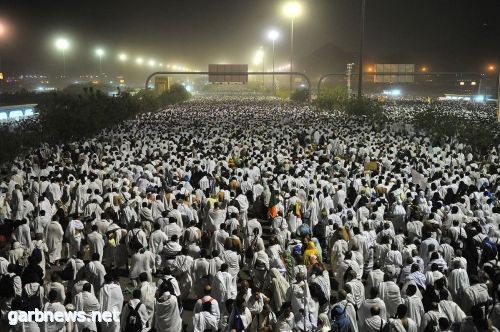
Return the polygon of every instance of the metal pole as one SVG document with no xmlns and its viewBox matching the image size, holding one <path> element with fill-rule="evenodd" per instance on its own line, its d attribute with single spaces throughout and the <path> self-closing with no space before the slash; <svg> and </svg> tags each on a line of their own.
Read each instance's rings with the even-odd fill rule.
<svg viewBox="0 0 500 332">
<path fill-rule="evenodd" d="M 63 76 L 65 79 L 66 75 L 66 67 L 65 52 L 63 48 L 62 52 L 63 58 Z"/>
<path fill-rule="evenodd" d="M 481 74 L 480 77 L 478 89 L 478 95 L 481 95 L 482 85 L 483 78 L 483 74 Z"/>
<path fill-rule="evenodd" d="M 262 78 L 262 87 L 264 93 L 265 87 L 265 74 L 264 76 L 265 68 L 265 57 L 263 54 L 262 61 L 262 73 L 263 71 Z"/>
<path fill-rule="evenodd" d="M 290 72 L 293 72 L 293 44 L 294 26 L 294 20 L 292 16 L 291 23 L 291 35 L 290 54 Z M 293 76 L 291 73 L 290 78 L 290 82 L 289 86 L 290 92 L 290 96 L 291 98 L 292 90 L 292 84 Z"/>
<path fill-rule="evenodd" d="M 365 24 L 365 14 L 366 0 L 362 0 L 361 17 L 362 15 L 361 22 L 361 36 L 360 45 L 359 62 L 359 66 L 358 71 L 359 69 L 358 84 L 358 99 L 362 99 L 362 93 L 363 71 L 363 58 L 364 46 Z"/>
<path fill-rule="evenodd" d="M 100 73 L 102 76 L 103 71 L 102 73 L 102 57 L 100 54 L 99 59 L 99 63 Z"/>
<path fill-rule="evenodd" d="M 497 121 L 500 122 L 500 71 L 498 74 L 497 97 Z"/>
<path fill-rule="evenodd" d="M 275 68 L 275 41 L 273 37 L 272 42 L 272 50 L 273 54 L 272 61 L 272 73 L 273 73 L 272 77 L 273 93 L 273 97 L 275 94 L 275 74 L 274 76 Z"/>
</svg>

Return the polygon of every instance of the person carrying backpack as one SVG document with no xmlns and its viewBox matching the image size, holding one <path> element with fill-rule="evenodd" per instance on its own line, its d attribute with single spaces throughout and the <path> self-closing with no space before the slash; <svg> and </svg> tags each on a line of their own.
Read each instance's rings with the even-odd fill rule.
<svg viewBox="0 0 500 332">
<path fill-rule="evenodd" d="M 8 264 L 8 273 L 0 275 L 0 301 L 7 300 L 5 299 L 10 299 L 16 296 L 20 296 L 22 292 L 22 287 L 21 278 L 15 273 L 16 267 L 14 264 Z"/>
<path fill-rule="evenodd" d="M 336 332 L 350 332 L 352 331 L 351 326 L 349 322 L 349 320 L 346 314 L 346 311 L 347 303 L 345 307 L 338 305 L 337 305 L 332 309 L 331 314 L 332 321 L 331 324 L 331 331 Z"/>
<path fill-rule="evenodd" d="M 163 273 L 165 274 L 158 280 L 157 289 L 157 293 L 156 297 L 159 298 L 164 293 L 168 291 L 169 292 L 177 297 L 181 296 L 180 295 L 180 291 L 177 279 L 174 278 L 171 274 L 170 268 L 169 267 L 165 267 Z"/>
<path fill-rule="evenodd" d="M 43 305 L 43 300 L 45 296 L 43 287 L 35 280 L 36 276 L 30 278 L 26 278 L 26 283 L 22 290 L 21 296 L 23 311 L 35 311 L 35 309 L 41 310 Z"/>
<path fill-rule="evenodd" d="M 140 300 L 142 294 L 140 289 L 135 289 L 132 294 L 132 298 L 128 302 L 123 308 L 121 322 L 122 320 L 122 331 L 127 332 L 142 332 L 143 328 L 147 327 L 148 321 L 148 313 L 146 307 Z"/>
</svg>

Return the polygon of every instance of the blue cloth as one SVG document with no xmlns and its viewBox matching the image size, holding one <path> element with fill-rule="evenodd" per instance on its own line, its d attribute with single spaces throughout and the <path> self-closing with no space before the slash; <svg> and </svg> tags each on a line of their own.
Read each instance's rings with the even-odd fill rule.
<svg viewBox="0 0 500 332">
<path fill-rule="evenodd" d="M 332 331 L 341 332 L 348 332 L 349 330 L 349 320 L 345 312 L 345 308 L 341 306 L 338 305 L 333 308 L 331 313 L 332 319 L 332 323 L 331 325 Z"/>
</svg>

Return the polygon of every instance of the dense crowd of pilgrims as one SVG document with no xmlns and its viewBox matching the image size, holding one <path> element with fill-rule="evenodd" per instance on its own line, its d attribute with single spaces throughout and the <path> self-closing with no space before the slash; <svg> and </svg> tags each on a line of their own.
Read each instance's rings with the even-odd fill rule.
<svg viewBox="0 0 500 332">
<path fill-rule="evenodd" d="M 403 123 L 412 113 L 425 108 L 425 102 L 399 102 L 385 107 L 391 121 L 376 129 L 369 121 L 317 112 L 312 107 L 259 99 L 218 101 L 196 100 L 155 113 L 146 114 L 111 128 L 88 140 L 52 146 L 46 144 L 6 166 L 0 180 L 0 287 L 1 331 L 51 332 L 244 331 L 317 331 L 356 332 L 497 331 L 500 326 L 500 176 L 500 166 L 495 147 L 488 156 L 475 156 L 471 147 L 456 140 L 437 142 Z M 84 311 L 89 318 L 94 311 L 120 312 L 120 322 L 26 322 L 9 326 L 8 312 L 37 310 L 52 312 Z M 489 107 L 455 103 L 435 103 L 445 111 L 490 117 Z"/>
</svg>

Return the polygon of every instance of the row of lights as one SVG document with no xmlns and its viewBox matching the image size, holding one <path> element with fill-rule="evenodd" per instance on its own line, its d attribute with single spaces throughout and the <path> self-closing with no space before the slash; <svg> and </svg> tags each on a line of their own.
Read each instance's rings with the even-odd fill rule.
<svg viewBox="0 0 500 332">
<path fill-rule="evenodd" d="M 490 72 L 492 72 L 496 70 L 496 67 L 493 65 L 488 65 L 487 70 Z M 424 72 L 422 73 L 428 72 L 428 67 L 424 66 L 420 68 L 420 72 Z M 374 67 L 370 66 L 368 68 L 367 66 L 367 71 L 370 72 L 374 72 Z"/>
<path fill-rule="evenodd" d="M 177 71 L 192 71 L 192 69 L 179 65 L 164 64 L 153 59 L 149 59 L 147 60 L 140 56 L 135 59 L 135 63 L 140 66 L 146 64 L 152 67 L 157 67 L 171 69 Z M 65 53 L 70 47 L 70 43 L 68 39 L 64 38 L 57 38 L 54 44 L 57 49 L 62 52 L 64 58 L 65 57 Z M 117 59 L 121 62 L 125 63 L 130 59 L 127 53 L 122 52 L 118 54 Z M 99 47 L 95 49 L 94 53 L 101 60 L 106 54 L 105 50 Z"/>
</svg>

